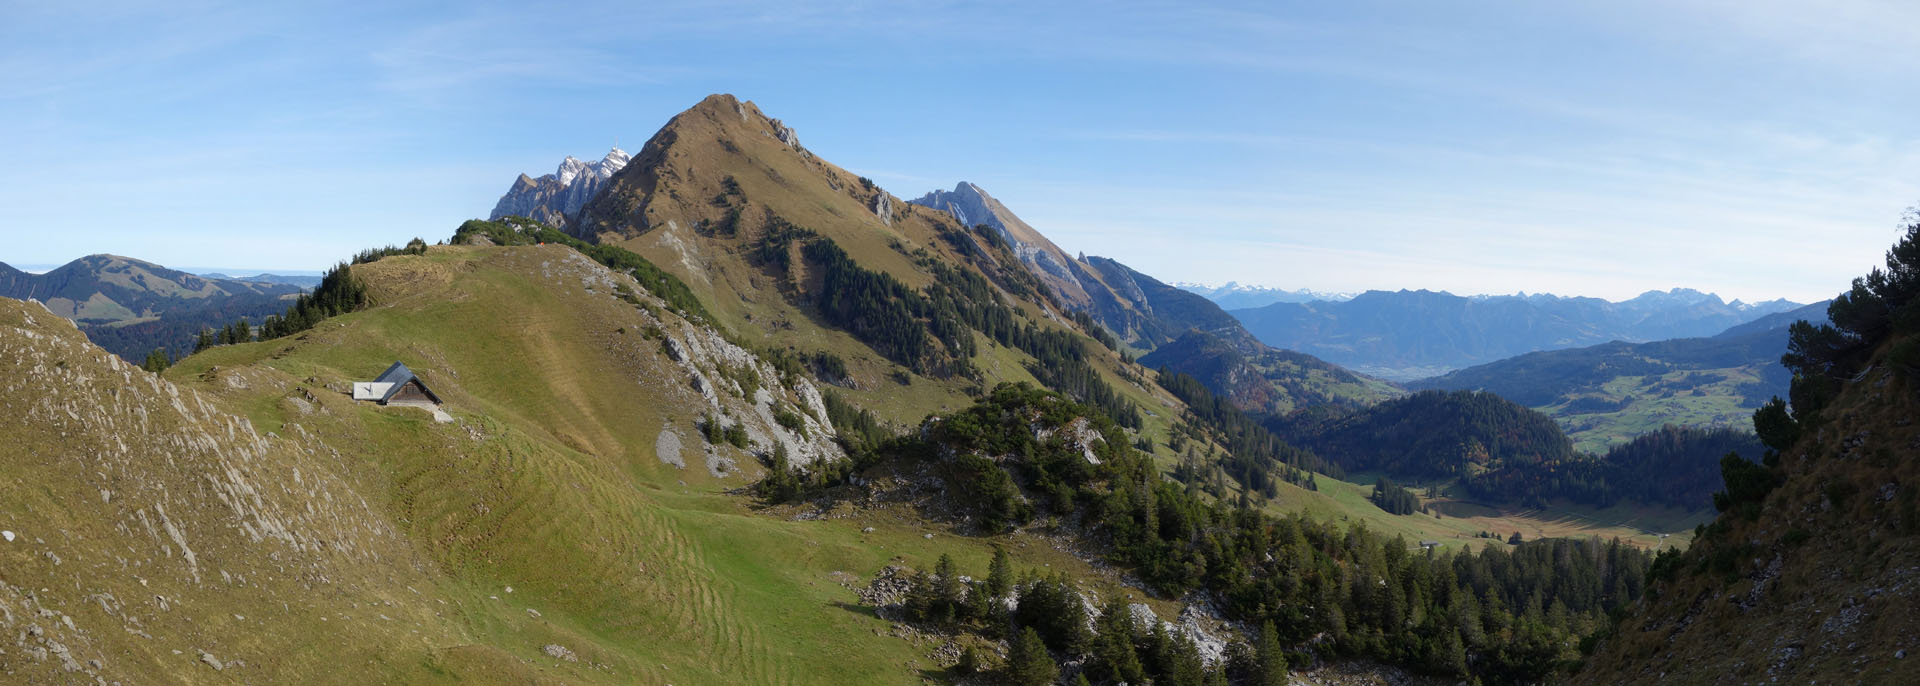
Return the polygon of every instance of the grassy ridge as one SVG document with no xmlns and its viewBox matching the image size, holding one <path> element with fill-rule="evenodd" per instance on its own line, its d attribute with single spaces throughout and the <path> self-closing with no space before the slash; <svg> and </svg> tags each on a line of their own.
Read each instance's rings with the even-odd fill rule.
<svg viewBox="0 0 1920 686">
<path fill-rule="evenodd" d="M 437 425 L 411 410 L 380 410 L 326 397 L 323 404 L 346 415 L 327 443 L 369 446 L 363 456 L 390 481 L 381 504 L 446 576 L 439 585 L 474 647 L 428 657 L 419 667 L 470 677 L 498 651 L 549 665 L 539 672 L 571 681 L 709 683 L 864 683 L 902 681 L 916 664 L 930 669 L 924 649 L 885 635 L 888 624 L 846 607 L 857 599 L 838 579 L 864 579 L 896 557 L 923 566 L 944 552 L 984 567 L 989 541 L 922 538 L 927 529 L 912 522 L 877 520 L 787 521 L 762 515 L 727 491 L 751 481 L 753 473 L 717 479 L 692 463 L 684 471 L 662 464 L 650 451 L 660 430 L 678 428 L 690 449 L 698 449 L 689 412 L 671 400 L 681 390 L 654 345 L 626 348 L 615 327 L 635 328 L 633 307 L 541 274 L 567 258 L 555 247 L 436 249 L 424 257 L 388 258 L 365 269 L 381 306 L 327 321 L 301 338 L 217 349 L 175 368 L 175 378 L 198 379 L 210 369 L 265 367 L 281 380 L 358 378 L 399 357 L 427 377 L 465 426 Z M 286 430 L 287 422 L 306 423 L 285 409 L 279 389 L 262 385 L 230 392 L 262 428 Z M 1014 542 L 1023 563 L 1095 574 L 1068 556 Z M 563 644 L 599 668 L 541 658 L 540 645 Z"/>
</svg>

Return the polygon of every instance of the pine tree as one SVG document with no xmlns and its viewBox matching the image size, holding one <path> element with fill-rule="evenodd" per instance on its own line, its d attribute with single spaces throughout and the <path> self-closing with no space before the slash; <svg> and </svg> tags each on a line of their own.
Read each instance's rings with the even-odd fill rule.
<svg viewBox="0 0 1920 686">
<path fill-rule="evenodd" d="M 909 619 L 919 622 L 929 621 L 939 601 L 931 580 L 925 572 L 913 571 L 908 580 L 908 590 L 903 603 L 903 610 Z"/>
<path fill-rule="evenodd" d="M 932 610 L 933 620 L 940 623 L 952 622 L 960 612 L 962 600 L 962 586 L 956 566 L 950 555 L 943 553 L 936 566 L 936 577 L 933 582 L 936 605 Z"/>
<path fill-rule="evenodd" d="M 194 352 L 197 353 L 212 347 L 216 344 L 212 329 L 204 327 L 197 334 Z"/>
<path fill-rule="evenodd" d="M 1255 652 L 1255 673 L 1254 683 L 1260 686 L 1284 686 L 1288 683 L 1286 658 L 1281 648 L 1277 632 L 1272 621 L 1267 619 L 1261 627 Z"/>
<path fill-rule="evenodd" d="M 160 348 L 155 348 L 146 358 L 141 367 L 150 372 L 158 374 L 168 367 L 171 363 L 163 346 Z"/>
<path fill-rule="evenodd" d="M 1054 683 L 1058 677 L 1058 668 L 1039 634 L 1031 627 L 1023 627 L 1010 645 L 1007 669 L 1008 680 L 1017 686 L 1045 686 Z"/>
<path fill-rule="evenodd" d="M 1010 556 L 1004 548 L 996 546 L 986 582 L 986 591 L 992 598 L 999 598 L 1004 596 L 1012 589 L 1013 579 Z"/>
<path fill-rule="evenodd" d="M 1134 646 L 1134 621 L 1131 609 L 1122 599 L 1116 597 L 1103 609 L 1097 625 L 1087 669 L 1104 682 L 1142 683 L 1145 679 L 1145 673 Z"/>
</svg>

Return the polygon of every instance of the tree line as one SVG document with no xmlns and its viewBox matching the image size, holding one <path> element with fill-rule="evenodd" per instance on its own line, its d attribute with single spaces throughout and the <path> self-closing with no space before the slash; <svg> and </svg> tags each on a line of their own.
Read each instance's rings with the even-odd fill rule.
<svg viewBox="0 0 1920 686">
<path fill-rule="evenodd" d="M 1043 575 L 1030 568 L 1015 574 L 1007 551 L 997 548 L 985 578 L 966 580 L 950 556 L 942 555 L 933 570 L 908 572 L 909 590 L 899 609 L 905 620 L 938 631 L 1007 640 L 1010 649 L 1003 664 L 969 644 L 952 671 L 962 679 L 977 675 L 997 676 L 1006 683 L 1033 686 L 1057 683 L 1064 672 L 1073 674 L 1075 684 L 1141 683 L 1191 685 L 1235 683 L 1265 685 L 1286 683 L 1287 658 L 1272 623 L 1266 623 L 1250 645 L 1236 643 L 1223 664 L 1206 665 L 1192 636 L 1137 612 L 1121 597 L 1110 597 L 1096 613 L 1087 611 L 1087 601 L 1065 573 Z"/>
<path fill-rule="evenodd" d="M 1467 476 L 1461 480 L 1468 493 L 1478 499 L 1499 502 L 1516 502 L 1532 507 L 1542 506 L 1550 499 L 1561 498 L 1598 507 L 1610 507 L 1622 501 L 1661 505 L 1689 510 L 1703 510 L 1711 504 L 1711 494 L 1723 486 L 1721 459 L 1731 453 L 1750 461 L 1760 458 L 1763 450 L 1759 437 L 1748 431 L 1727 427 L 1698 428 L 1668 425 L 1610 449 L 1604 456 L 1579 454 L 1563 459 L 1506 462 L 1491 470 Z"/>
<path fill-rule="evenodd" d="M 567 246 L 610 269 L 630 275 L 644 288 L 681 314 L 719 326 L 691 290 L 683 281 L 632 251 L 614 245 L 590 243 L 526 217 L 508 216 L 498 221 L 470 220 L 457 227 L 451 242 L 455 244 L 468 244 L 482 237 L 497 245 L 529 245 L 551 243 Z"/>
<path fill-rule="evenodd" d="M 925 464 L 951 484 L 948 506 L 991 534 L 1050 515 L 1075 524 L 1112 562 L 1127 566 L 1152 590 L 1169 598 L 1204 589 L 1230 618 L 1256 626 L 1271 621 L 1284 645 L 1307 646 L 1316 635 L 1324 640 L 1313 649 L 1331 656 L 1375 658 L 1429 673 L 1506 681 L 1538 679 L 1578 658 L 1580 639 L 1607 626 L 1608 613 L 1639 598 L 1649 560 L 1647 554 L 1615 541 L 1553 539 L 1471 550 L 1415 551 L 1409 542 L 1356 525 L 1347 529 L 1299 515 L 1277 516 L 1207 500 L 1162 477 L 1149 456 L 1137 452 L 1110 418 L 1065 396 L 1027 386 L 1004 383 L 974 405 L 929 422 L 925 436 L 901 437 L 869 459 L 898 461 L 902 470 Z M 1091 446 L 1097 465 L 1057 430 L 1083 418 L 1105 439 Z M 1055 430 L 1042 437 L 1034 427 Z"/>
<path fill-rule="evenodd" d="M 1100 407 L 1129 427 L 1138 427 L 1143 420 L 1136 406 L 1110 385 L 1091 362 L 1085 339 L 1074 332 L 1040 326 L 1006 301 L 990 281 L 978 273 L 954 267 L 923 253 L 916 262 L 933 273 L 933 282 L 921 291 L 910 288 L 890 275 L 862 267 L 834 241 L 770 213 L 763 231 L 748 253 L 760 266 L 790 274 L 795 243 L 808 268 L 821 279 L 818 290 L 807 297 L 826 323 L 847 331 L 884 357 L 919 374 L 941 378 L 981 378 L 971 359 L 979 352 L 973 334 L 976 330 L 998 344 L 1025 352 L 1035 360 L 1026 367 L 1043 384 Z"/>
<path fill-rule="evenodd" d="M 1226 449 L 1227 455 L 1221 466 L 1247 489 L 1272 496 L 1276 492 L 1273 483 L 1287 480 L 1313 490 L 1311 471 L 1338 478 L 1346 474 L 1340 466 L 1293 444 L 1275 433 L 1256 417 L 1241 410 L 1226 398 L 1216 395 L 1201 382 L 1190 375 L 1174 372 L 1164 367 L 1159 370 L 1158 383 L 1186 405 L 1184 430 L 1191 432 L 1194 438 L 1209 438 Z"/>
</svg>

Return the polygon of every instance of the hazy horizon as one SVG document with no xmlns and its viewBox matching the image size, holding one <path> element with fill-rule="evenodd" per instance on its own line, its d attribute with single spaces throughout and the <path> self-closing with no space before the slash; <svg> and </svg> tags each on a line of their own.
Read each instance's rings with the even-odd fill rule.
<svg viewBox="0 0 1920 686">
<path fill-rule="evenodd" d="M 1920 9 L 1864 3 L 1604 3 L 1408 5 L 1363 3 L 1273 9 L 1261 4 L 1079 6 L 753 3 L 547 8 L 123 4 L 107 8 L 30 5 L 0 9 L 0 64 L 16 81 L 0 98 L 0 140 L 11 153 L 0 182 L 9 233 L 36 235 L 9 256 L 31 264 L 108 251 L 165 264 L 257 264 L 265 271 L 321 269 L 366 247 L 445 238 L 465 218 L 484 217 L 518 174 L 545 175 L 567 154 L 594 160 L 615 143 L 634 151 L 667 119 L 712 92 L 733 92 L 795 128 L 808 148 L 907 199 L 966 180 L 979 184 L 1068 251 L 1108 256 L 1165 281 L 1215 280 L 1340 292 L 1428 288 L 1458 293 L 1543 292 L 1619 299 L 1680 286 L 1744 300 L 1824 300 L 1881 259 L 1903 210 L 1920 198 L 1920 96 L 1905 83 L 1915 65 L 1900 28 L 1920 22 Z"/>
</svg>

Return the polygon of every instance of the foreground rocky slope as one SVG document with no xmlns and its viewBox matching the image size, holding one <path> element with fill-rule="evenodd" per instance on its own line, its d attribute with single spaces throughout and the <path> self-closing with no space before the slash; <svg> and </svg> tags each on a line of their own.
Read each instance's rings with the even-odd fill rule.
<svg viewBox="0 0 1920 686">
<path fill-rule="evenodd" d="M 1674 561 L 1674 572 L 1641 607 L 1626 616 L 1581 676 L 1584 683 L 1660 680 L 1678 681 L 1912 683 L 1920 674 L 1920 625 L 1912 611 L 1920 598 L 1920 481 L 1920 429 L 1912 421 L 1920 409 L 1910 371 L 1879 367 L 1865 374 L 1828 412 L 1829 420 L 1781 456 L 1783 479 L 1753 520 L 1725 513 L 1709 538 L 1696 540 L 1694 551 Z"/>
<path fill-rule="evenodd" d="M 1721 462 L 1726 489 L 1713 497 L 1721 513 L 1685 554 L 1666 554 L 1652 566 L 1649 597 L 1626 614 L 1580 676 L 1587 684 L 1659 679 L 1681 681 L 1913 683 L 1920 678 L 1920 661 L 1909 656 L 1920 647 L 1920 624 L 1912 610 L 1920 596 L 1920 437 L 1914 418 L 1920 411 L 1920 224 L 1910 216 L 1903 237 L 1887 254 L 1886 265 L 1858 279 L 1827 308 L 1827 323 L 1800 322 L 1790 328 L 1784 364 L 1794 373 L 1788 404 L 1778 398 L 1754 413 L 1753 427 L 1771 450 L 1761 465 L 1730 458 Z"/>
<path fill-rule="evenodd" d="M 390 519 L 365 497 L 375 482 L 367 467 L 294 424 L 282 436 L 265 433 L 203 392 L 155 377 L 91 345 L 70 323 L 36 304 L 0 299 L 0 435 L 0 462 L 8 475 L 0 489 L 0 591 L 0 672 L 23 682 L 122 680 L 175 673 L 182 681 L 210 680 L 217 669 L 239 673 L 241 679 L 272 680 L 320 672 L 337 661 L 424 660 L 436 647 L 459 642 L 440 605 L 407 590 L 425 563 Z M 299 634 L 325 638 L 320 641 L 285 640 Z M 393 676 L 389 666 L 370 671 Z"/>
</svg>

